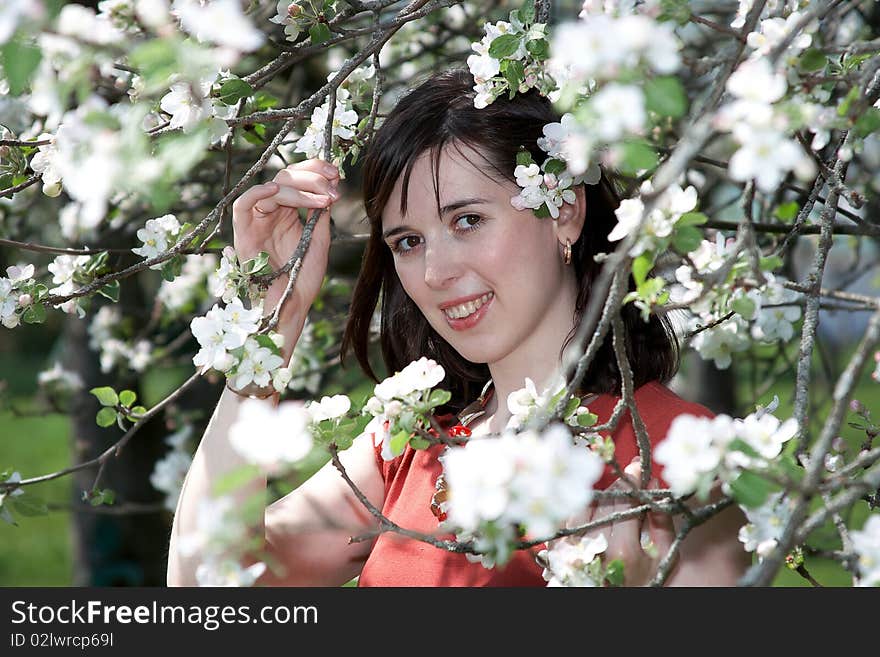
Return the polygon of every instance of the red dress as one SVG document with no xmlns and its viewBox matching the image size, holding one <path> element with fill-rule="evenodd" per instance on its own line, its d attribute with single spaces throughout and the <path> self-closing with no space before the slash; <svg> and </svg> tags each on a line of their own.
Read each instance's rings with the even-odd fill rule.
<svg viewBox="0 0 880 657">
<path fill-rule="evenodd" d="M 503 568 L 486 569 L 481 564 L 469 562 L 464 554 L 450 552 L 421 541 L 405 538 L 393 532 L 384 532 L 377 539 L 359 577 L 358 586 L 424 586 L 428 587 L 465 586 L 545 586 L 541 568 L 533 558 L 544 545 L 538 546 L 529 551 L 519 549 Z M 438 523 L 430 508 L 436 480 L 442 470 L 438 457 L 444 449 L 444 445 L 435 445 L 425 450 L 413 450 L 409 445 L 401 455 L 390 461 L 384 461 L 376 447 L 377 463 L 385 483 L 385 497 L 382 511 L 385 516 L 402 527 L 430 534 L 437 533 Z M 658 382 L 650 382 L 635 391 L 635 401 L 646 427 L 653 448 L 664 438 L 673 419 L 681 413 L 712 417 L 712 413 L 703 406 L 685 401 Z M 616 458 L 623 468 L 639 453 L 630 415 L 627 410 L 613 435 Z M 607 422 L 619 398 L 609 395 L 602 395 L 588 403 L 589 410 L 599 416 L 599 423 Z M 604 489 L 615 480 L 616 476 L 611 466 L 607 467 L 596 488 Z M 665 488 L 661 465 L 653 464 L 652 471 Z M 438 538 L 453 538 L 453 535 L 438 535 Z"/>
</svg>

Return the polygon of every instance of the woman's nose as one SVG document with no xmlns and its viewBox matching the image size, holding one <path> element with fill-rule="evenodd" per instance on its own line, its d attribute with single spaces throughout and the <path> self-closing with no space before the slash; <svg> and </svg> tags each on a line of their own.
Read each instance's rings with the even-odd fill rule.
<svg viewBox="0 0 880 657">
<path fill-rule="evenodd" d="M 425 249 L 425 284 L 436 289 L 443 289 L 448 287 L 460 276 L 462 264 L 456 250 L 434 245 Z"/>
</svg>

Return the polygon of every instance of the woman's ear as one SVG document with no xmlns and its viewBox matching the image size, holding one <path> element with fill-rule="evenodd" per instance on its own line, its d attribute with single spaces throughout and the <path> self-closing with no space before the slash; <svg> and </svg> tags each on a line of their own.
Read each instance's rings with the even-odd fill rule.
<svg viewBox="0 0 880 657">
<path fill-rule="evenodd" d="M 559 216 L 554 222 L 554 228 L 558 242 L 564 245 L 567 239 L 573 244 L 578 240 L 584 227 L 586 211 L 586 197 L 584 184 L 578 184 L 571 189 L 575 194 L 575 203 L 564 202 L 559 209 Z"/>
</svg>

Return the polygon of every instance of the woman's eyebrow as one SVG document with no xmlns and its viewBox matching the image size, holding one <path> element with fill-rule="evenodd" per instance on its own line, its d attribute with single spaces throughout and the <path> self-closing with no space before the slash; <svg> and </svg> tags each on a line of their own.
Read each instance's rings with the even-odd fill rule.
<svg viewBox="0 0 880 657">
<path fill-rule="evenodd" d="M 465 206 L 485 204 L 492 202 L 490 200 L 476 197 L 457 200 L 441 207 L 441 216 Z M 406 225 L 401 225 L 384 232 L 382 238 L 384 240 L 400 233 L 412 230 L 412 228 Z"/>
</svg>

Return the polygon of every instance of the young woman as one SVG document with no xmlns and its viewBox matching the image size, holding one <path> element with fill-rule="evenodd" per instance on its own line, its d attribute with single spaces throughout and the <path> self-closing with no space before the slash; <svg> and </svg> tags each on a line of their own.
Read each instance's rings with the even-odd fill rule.
<svg viewBox="0 0 880 657">
<path fill-rule="evenodd" d="M 616 194 L 607 178 L 575 187 L 575 202 L 561 204 L 558 218 L 537 218 L 531 209 L 518 210 L 510 201 L 520 190 L 513 175 L 518 150 L 525 147 L 536 161 L 544 161 L 537 144 L 544 125 L 559 120 L 548 100 L 533 91 L 475 110 L 471 74 L 460 69 L 435 75 L 402 99 L 378 131 L 364 161 L 364 201 L 371 230 L 343 341 L 343 353 L 353 351 L 364 370 L 375 379 L 368 357 L 369 324 L 377 304 L 381 304 L 381 347 L 387 371 L 392 374 L 423 355 L 438 361 L 447 374 L 440 386 L 452 392 L 448 416 L 468 425 L 473 437 L 502 431 L 511 418 L 506 399 L 530 377 L 540 391 L 560 374 L 561 353 L 575 334 L 599 268 L 593 256 L 613 250 L 606 237 L 615 225 Z M 519 551 L 504 568 L 487 569 L 461 555 L 387 531 L 368 541 L 350 542 L 349 537 L 373 533 L 378 526 L 331 463 L 301 486 L 266 509 L 264 531 L 269 554 L 283 567 L 284 575 L 267 572 L 257 584 L 340 585 L 357 575 L 361 586 L 544 586 L 534 552 Z M 295 249 L 302 231 L 296 208 L 324 208 L 292 298 L 285 304 L 281 324 L 288 359 L 325 274 L 329 244 L 329 208 L 338 198 L 338 170 L 319 160 L 309 160 L 280 170 L 273 182 L 249 188 L 234 204 L 235 249 L 244 260 L 266 250 L 278 268 Z M 404 528 L 437 533 L 436 500 L 442 445 L 416 451 L 408 447 L 399 457 L 386 462 L 367 433 L 340 457 L 352 481 L 384 515 Z M 653 445 L 664 438 L 672 419 L 682 413 L 709 415 L 708 409 L 681 400 L 663 385 L 678 368 L 677 343 L 669 325 L 655 317 L 645 324 L 631 305 L 622 310 L 636 387 L 635 400 Z M 197 502 L 208 494 L 212 481 L 241 462 L 228 445 L 226 433 L 235 418 L 240 398 L 227 389 L 222 395 L 185 482 L 174 521 L 168 571 L 168 584 L 193 584 L 198 555 L 182 556 L 176 546 L 178 535 L 194 527 Z M 736 537 L 745 517 L 733 505 L 687 535 L 668 583 L 684 585 L 733 585 L 751 561 Z M 627 586 L 648 583 L 659 561 L 642 549 L 640 535 L 649 535 L 662 555 L 674 538 L 675 527 L 666 515 L 649 514 L 643 527 L 637 518 L 601 528 L 610 543 L 604 558 L 624 560 Z M 614 406 L 620 379 L 609 336 L 584 379 L 585 404 L 605 422 Z M 626 414 L 613 435 L 618 463 L 638 480 L 637 449 L 631 418 Z M 622 502 L 593 505 L 578 521 L 600 517 L 630 505 Z M 268 313 L 282 295 L 285 281 L 277 280 L 268 292 L 264 307 Z M 609 467 L 597 488 L 622 486 Z M 253 482 L 243 496 L 266 485 L 264 479 Z"/>
</svg>

